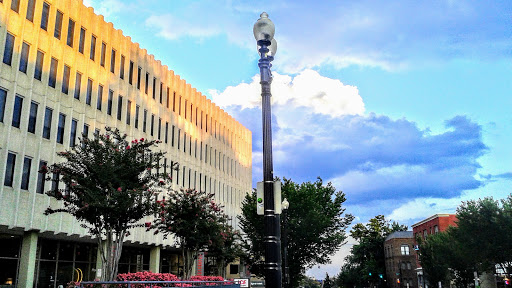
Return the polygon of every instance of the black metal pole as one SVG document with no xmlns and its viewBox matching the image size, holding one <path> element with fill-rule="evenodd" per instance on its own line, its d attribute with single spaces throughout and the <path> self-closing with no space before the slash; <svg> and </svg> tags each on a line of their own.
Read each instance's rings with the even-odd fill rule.
<svg viewBox="0 0 512 288">
<path fill-rule="evenodd" d="M 280 218 L 278 214 L 275 214 L 274 199 L 274 187 L 272 153 L 271 107 L 270 98 L 271 100 L 271 88 L 272 76 L 270 71 L 272 58 L 268 56 L 270 41 L 261 39 L 258 43 L 261 57 L 258 65 L 260 69 L 262 93 L 262 115 L 263 137 L 263 159 L 264 203 L 264 220 L 265 234 L 264 238 L 265 254 L 265 288 L 282 288 L 281 250 L 280 231 Z"/>
<path fill-rule="evenodd" d="M 283 288 L 288 288 L 289 282 L 290 281 L 289 277 L 289 270 L 287 260 L 287 230 L 288 229 L 287 216 L 288 209 L 283 209 L 283 235 L 282 239 L 283 251 Z"/>
</svg>

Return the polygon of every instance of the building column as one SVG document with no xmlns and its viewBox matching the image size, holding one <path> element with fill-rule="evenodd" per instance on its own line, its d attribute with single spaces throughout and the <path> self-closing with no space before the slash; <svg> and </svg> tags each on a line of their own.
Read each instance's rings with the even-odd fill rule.
<svg viewBox="0 0 512 288">
<path fill-rule="evenodd" d="M 32 288 L 34 285 L 34 280 L 36 259 L 37 247 L 38 236 L 38 232 L 34 231 L 30 231 L 24 233 L 22 241 L 22 245 L 18 278 L 18 283 L 17 287 L 24 288 Z"/>
<path fill-rule="evenodd" d="M 154 246 L 156 247 L 152 247 L 150 251 L 150 257 L 149 270 L 154 273 L 159 273 L 160 261 L 160 254 L 161 248 L 158 246 Z"/>
</svg>

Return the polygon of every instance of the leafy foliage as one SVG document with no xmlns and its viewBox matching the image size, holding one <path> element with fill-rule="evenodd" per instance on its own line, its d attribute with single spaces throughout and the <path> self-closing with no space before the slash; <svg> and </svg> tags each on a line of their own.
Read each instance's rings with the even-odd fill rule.
<svg viewBox="0 0 512 288">
<path fill-rule="evenodd" d="M 214 246 L 214 240 L 216 245 L 226 245 L 228 238 L 233 235 L 226 235 L 232 231 L 227 228 L 227 218 L 223 213 L 222 208 L 213 201 L 214 194 L 187 189 L 189 190 L 169 191 L 168 195 L 169 199 L 157 201 L 158 205 L 158 209 L 152 226 L 147 228 L 156 228 L 155 233 L 162 233 L 166 236 L 173 234 L 179 241 L 184 259 L 185 271 L 185 279 L 190 277 L 194 257 L 196 257 L 198 251 L 205 251 Z M 217 247 L 218 251 L 223 248 Z"/>
<path fill-rule="evenodd" d="M 488 198 L 463 202 L 457 209 L 457 227 L 451 227 L 444 232 L 429 236 L 425 239 L 418 239 L 420 243 L 420 260 L 430 282 L 444 281 L 451 276 L 459 287 L 466 287 L 473 280 L 473 271 L 494 273 L 496 265 L 509 276 L 512 272 L 512 236 L 504 230 L 512 224 L 512 194 L 500 201 Z"/>
<path fill-rule="evenodd" d="M 379 274 L 382 274 L 384 279 L 386 279 L 385 266 L 384 243 L 386 237 L 393 232 L 398 231 L 407 231 L 407 226 L 399 224 L 395 222 L 391 223 L 382 215 L 378 215 L 373 218 L 365 225 L 361 223 L 354 225 L 351 231 L 351 237 L 359 242 L 351 248 L 351 253 L 345 258 L 346 262 L 342 267 L 340 273 L 337 278 L 337 285 L 340 287 L 363 287 L 370 283 L 379 283 L 380 279 Z"/>
<path fill-rule="evenodd" d="M 300 281 L 304 276 L 304 271 L 316 264 L 325 264 L 329 262 L 329 257 L 339 249 L 346 239 L 345 230 L 354 218 L 351 214 L 344 214 L 345 210 L 342 206 L 346 199 L 344 193 L 337 191 L 329 182 L 326 186 L 319 177 L 314 183 L 308 182 L 297 184 L 289 179 L 284 179 L 282 185 L 282 197 L 288 199 L 290 205 L 287 213 L 286 228 L 288 232 L 287 247 L 290 281 L 290 287 L 298 287 Z M 256 214 L 256 192 L 246 195 L 242 205 L 242 214 L 239 218 L 241 227 L 244 233 L 244 250 L 246 251 L 245 262 L 249 264 L 251 272 L 262 277 L 264 273 L 262 265 L 264 253 L 264 230 L 263 217 Z M 282 230 L 285 219 L 281 218 L 281 226 Z"/>
<path fill-rule="evenodd" d="M 141 226 L 139 222 L 144 217 L 152 214 L 154 210 L 154 188 L 163 176 L 152 172 L 153 169 L 158 169 L 163 153 L 150 151 L 152 147 L 156 147 L 159 141 L 150 141 L 143 139 L 127 142 L 126 135 L 120 135 L 119 130 L 106 128 L 106 133 L 91 140 L 86 138 L 80 139 L 81 145 L 74 146 L 71 150 L 57 153 L 66 161 L 43 168 L 43 172 L 54 174 L 47 179 L 57 182 L 60 176 L 62 181 L 67 186 L 63 189 L 53 189 L 45 193 L 63 203 L 62 207 L 56 208 L 48 207 L 45 213 L 47 215 L 60 212 L 72 215 L 83 224 L 97 240 L 103 263 L 102 280 L 109 281 L 113 280 L 117 273 L 117 266 L 121 253 L 123 240 L 130 229 Z M 102 237 L 107 240 L 102 243 Z"/>
<path fill-rule="evenodd" d="M 218 228 L 220 233 L 214 235 L 213 239 L 212 244 L 208 249 L 208 256 L 215 257 L 217 269 L 220 275 L 225 276 L 225 269 L 228 263 L 233 262 L 236 258 L 240 258 L 243 254 L 241 244 L 241 238 L 238 231 L 234 231 L 233 227 L 221 221 Z"/>
</svg>

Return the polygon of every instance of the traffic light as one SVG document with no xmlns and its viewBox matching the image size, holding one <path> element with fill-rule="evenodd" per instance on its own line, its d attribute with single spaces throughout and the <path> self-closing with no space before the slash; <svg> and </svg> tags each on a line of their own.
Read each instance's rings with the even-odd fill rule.
<svg viewBox="0 0 512 288">
<path fill-rule="evenodd" d="M 505 285 L 509 285 L 510 284 L 510 280 L 506 278 L 504 279 L 505 281 Z"/>
<path fill-rule="evenodd" d="M 369 276 L 373 275 L 371 274 L 373 273 L 369 272 Z"/>
<path fill-rule="evenodd" d="M 400 283 L 400 279 L 397 279 L 397 283 L 399 284 Z"/>
<path fill-rule="evenodd" d="M 379 274 L 379 278 L 383 279 L 381 278 L 383 278 L 383 274 Z"/>
</svg>

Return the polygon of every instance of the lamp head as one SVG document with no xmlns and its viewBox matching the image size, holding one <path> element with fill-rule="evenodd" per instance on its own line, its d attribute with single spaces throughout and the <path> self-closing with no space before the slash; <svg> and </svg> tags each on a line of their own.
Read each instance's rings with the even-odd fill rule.
<svg viewBox="0 0 512 288">
<path fill-rule="evenodd" d="M 287 210 L 289 207 L 289 203 L 287 199 L 285 198 L 284 198 L 281 205 L 283 210 Z"/>
<path fill-rule="evenodd" d="M 266 12 L 262 12 L 264 13 L 261 13 L 260 17 L 254 25 L 253 30 L 254 36 L 256 40 L 257 41 L 264 40 L 268 41 L 272 41 L 273 38 L 275 33 L 275 27 L 272 21 L 268 18 L 268 14 Z"/>
</svg>

